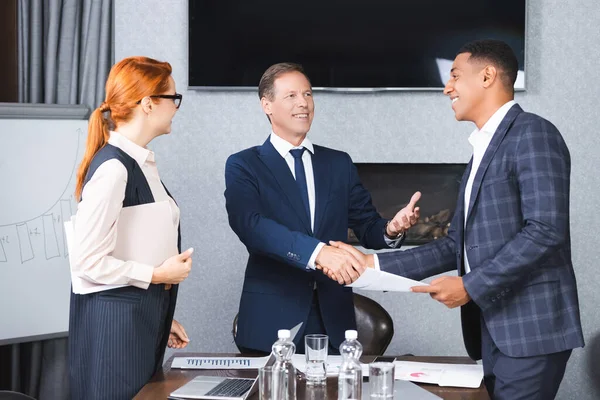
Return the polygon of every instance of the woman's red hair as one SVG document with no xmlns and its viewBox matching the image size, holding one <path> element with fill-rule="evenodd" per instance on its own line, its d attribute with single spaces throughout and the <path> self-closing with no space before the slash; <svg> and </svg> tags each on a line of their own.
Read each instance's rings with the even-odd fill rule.
<svg viewBox="0 0 600 400">
<path fill-rule="evenodd" d="M 126 57 L 112 67 L 105 86 L 106 95 L 104 103 L 92 112 L 89 119 L 87 140 L 85 152 L 77 173 L 77 181 L 75 194 L 76 199 L 80 200 L 84 183 L 91 161 L 99 150 L 107 144 L 109 137 L 109 125 L 116 126 L 131 119 L 138 101 L 147 96 L 164 93 L 168 91 L 172 67 L 168 62 L 162 62 L 146 57 Z M 105 111 L 109 113 L 109 117 L 104 116 Z"/>
</svg>

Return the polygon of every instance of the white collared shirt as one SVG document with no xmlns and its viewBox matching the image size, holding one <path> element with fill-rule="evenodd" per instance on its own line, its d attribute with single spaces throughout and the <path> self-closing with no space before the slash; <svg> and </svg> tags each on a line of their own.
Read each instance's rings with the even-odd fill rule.
<svg viewBox="0 0 600 400">
<path fill-rule="evenodd" d="M 290 143 L 273 132 L 270 134 L 270 142 L 278 153 L 283 157 L 295 179 L 295 161 L 289 150 L 296 149 L 306 148 L 302 156 L 306 177 L 309 203 L 311 228 L 314 233 L 315 205 L 315 190 L 314 175 L 312 163 L 312 156 L 314 153 L 314 147 L 311 141 L 306 137 L 299 146 L 295 146 Z M 308 268 L 315 269 L 315 261 L 318 254 L 325 244 L 321 242 L 316 247 L 311 256 L 307 265 Z"/>
<path fill-rule="evenodd" d="M 117 226 L 120 212 L 123 206 L 128 175 L 127 170 L 121 162 L 114 158 L 101 164 L 84 187 L 81 201 L 78 205 L 75 228 L 75 268 L 81 272 L 81 278 L 96 284 L 129 285 L 147 289 L 151 281 L 154 269 L 158 265 L 148 265 L 133 261 L 117 259 L 111 256 L 116 244 L 117 236 Z M 134 143 L 120 134 L 111 131 L 108 143 L 124 151 L 138 163 L 149 185 L 155 201 L 169 201 L 172 210 L 173 224 L 177 228 L 179 224 L 180 211 L 175 203 L 168 195 L 160 180 L 153 152 Z"/>
<path fill-rule="evenodd" d="M 466 230 L 466 224 L 474 179 L 481 163 L 483 157 L 494 135 L 500 124 L 512 106 L 516 104 L 515 100 L 511 100 L 498 109 L 489 119 L 480 130 L 476 129 L 472 132 L 468 139 L 473 148 L 473 159 L 471 171 L 465 188 L 464 205 L 464 227 Z M 463 243 L 464 249 L 463 248 L 464 255 L 465 273 L 469 273 L 471 269 L 468 260 L 465 243 Z"/>
</svg>

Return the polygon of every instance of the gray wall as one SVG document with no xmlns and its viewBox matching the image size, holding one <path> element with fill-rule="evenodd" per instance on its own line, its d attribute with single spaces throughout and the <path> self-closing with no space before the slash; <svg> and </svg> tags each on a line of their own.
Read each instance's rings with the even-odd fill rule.
<svg viewBox="0 0 600 400">
<path fill-rule="evenodd" d="M 195 246 L 193 274 L 182 286 L 176 316 L 184 325 L 192 338 L 190 351 L 235 351 L 230 333 L 232 320 L 237 310 L 247 251 L 228 227 L 224 203 L 224 163 L 229 154 L 264 141 L 269 132 L 269 125 L 261 111 L 256 92 L 204 92 L 187 90 L 188 31 L 187 0 L 116 0 L 116 60 L 133 55 L 145 55 L 171 62 L 179 91 L 184 94 L 183 104 L 174 122 L 172 135 L 158 139 L 154 145 L 162 177 L 182 207 L 183 246 Z M 527 110 L 545 116 L 559 127 L 570 148 L 573 160 L 571 219 L 574 263 L 578 280 L 583 324 L 588 347 L 574 351 L 559 395 L 561 399 L 590 399 L 600 397 L 600 389 L 594 388 L 591 372 L 593 343 L 597 343 L 600 332 L 599 293 L 597 235 L 592 225 L 597 216 L 600 175 L 594 172 L 600 153 L 596 99 L 600 93 L 598 76 L 600 32 L 600 8 L 597 0 L 528 0 L 526 92 L 517 94 L 517 101 Z M 358 162 L 466 162 L 471 155 L 467 138 L 474 125 L 455 122 L 449 100 L 438 92 L 404 92 L 379 94 L 346 94 L 316 93 L 317 112 L 310 136 L 315 143 L 348 151 Z M 396 323 L 396 333 L 388 354 L 410 353 L 422 355 L 464 355 L 458 310 L 449 310 L 425 296 L 386 293 L 373 296 L 389 310 Z"/>
</svg>

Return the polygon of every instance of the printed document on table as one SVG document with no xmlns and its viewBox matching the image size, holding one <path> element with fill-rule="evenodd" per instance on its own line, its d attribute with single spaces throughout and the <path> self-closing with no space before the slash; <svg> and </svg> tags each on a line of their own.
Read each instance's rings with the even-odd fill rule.
<svg viewBox="0 0 600 400">
<path fill-rule="evenodd" d="M 170 368 L 189 369 L 254 369 L 263 368 L 269 359 L 269 355 L 264 357 L 175 357 Z"/>
<path fill-rule="evenodd" d="M 481 384 L 483 377 L 483 369 L 482 365 L 476 364 L 455 364 L 433 363 L 414 362 L 404 361 L 395 361 L 395 379 L 406 380 L 423 383 L 437 384 L 441 386 L 463 387 L 470 388 L 478 388 Z"/>
<path fill-rule="evenodd" d="M 387 291 L 410 292 L 410 288 L 414 286 L 428 286 L 428 284 L 406 278 L 383 271 L 376 270 L 368 267 L 363 274 L 354 282 L 346 286 L 355 288 L 355 289 L 375 291 Z"/>
</svg>

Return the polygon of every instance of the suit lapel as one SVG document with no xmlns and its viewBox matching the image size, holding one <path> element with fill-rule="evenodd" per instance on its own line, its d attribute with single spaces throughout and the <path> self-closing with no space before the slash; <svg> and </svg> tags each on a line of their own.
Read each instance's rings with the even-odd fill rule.
<svg viewBox="0 0 600 400">
<path fill-rule="evenodd" d="M 330 182 L 331 176 L 331 166 L 327 159 L 318 146 L 314 146 L 314 153 L 311 158 L 315 185 L 315 216 L 314 231 L 316 236 L 319 237 L 317 234 L 324 219 L 327 204 L 331 187 Z"/>
<path fill-rule="evenodd" d="M 466 185 L 472 168 L 473 160 L 473 156 L 468 164 L 463 175 L 460 185 L 459 190 L 458 203 L 456 208 L 455 213 L 459 213 L 462 214 L 461 219 L 461 225 L 456 228 L 462 238 L 464 231 L 464 224 L 465 220 L 464 215 L 465 211 L 464 206 Z"/>
<path fill-rule="evenodd" d="M 472 156 L 468 164 L 463 175 L 459 188 L 458 200 L 455 211 L 455 215 L 459 224 L 455 228 L 457 232 L 459 241 L 458 240 L 457 246 L 460 256 L 460 260 L 464 260 L 464 249 L 465 215 L 464 217 L 465 210 L 464 206 L 466 185 L 472 168 L 473 160 Z M 460 261 L 458 270 L 459 276 L 464 275 L 464 262 Z"/>
<path fill-rule="evenodd" d="M 300 195 L 300 191 L 290 170 L 288 165 L 284 159 L 274 148 L 269 139 L 260 147 L 259 156 L 262 161 L 269 169 L 275 178 L 281 189 L 305 227 L 308 232 L 312 232 L 310 221 L 307 215 Z"/>
<path fill-rule="evenodd" d="M 519 113 L 523 111 L 519 105 L 513 105 L 498 127 L 492 138 L 492 139 L 485 152 L 480 165 L 477 171 L 474 179 L 470 198 L 467 219 L 467 223 L 471 215 L 473 208 L 478 196 L 481 186 L 483 178 L 499 146 L 502 142 L 509 128 L 512 124 Z"/>
</svg>

